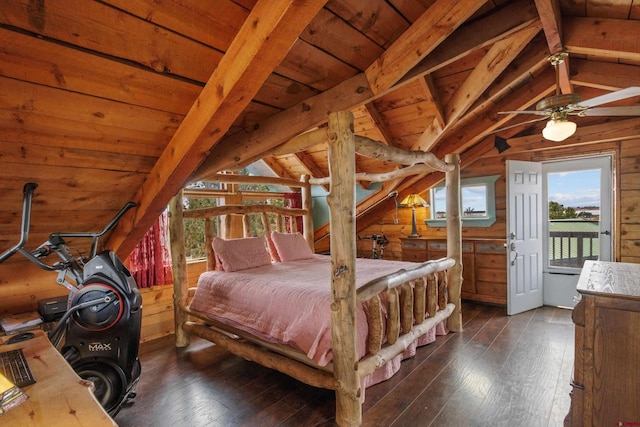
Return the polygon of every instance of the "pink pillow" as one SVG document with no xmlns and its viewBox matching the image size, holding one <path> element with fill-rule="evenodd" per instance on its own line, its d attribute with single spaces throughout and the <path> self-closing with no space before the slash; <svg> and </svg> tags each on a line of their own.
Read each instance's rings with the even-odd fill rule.
<svg viewBox="0 0 640 427">
<path fill-rule="evenodd" d="M 311 250 L 308 243 L 300 233 L 285 233 L 271 232 L 271 238 L 281 262 L 299 260 L 312 258 L 314 254 Z"/>
<path fill-rule="evenodd" d="M 271 258 L 265 245 L 265 241 L 263 237 L 246 238 L 232 239 L 227 240 L 219 238 L 214 238 L 212 245 L 215 252 L 220 270 L 228 272 L 238 271 L 266 265 L 271 263 Z"/>
</svg>

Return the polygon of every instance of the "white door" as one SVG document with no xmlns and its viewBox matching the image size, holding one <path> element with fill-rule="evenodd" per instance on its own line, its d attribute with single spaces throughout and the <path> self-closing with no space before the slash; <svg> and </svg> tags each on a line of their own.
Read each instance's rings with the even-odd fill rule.
<svg viewBox="0 0 640 427">
<path fill-rule="evenodd" d="M 542 306 L 543 302 L 542 273 L 542 245 L 543 241 L 542 218 L 542 168 L 541 163 L 517 161 L 507 161 L 507 228 L 508 262 L 507 314 L 512 315 Z"/>
<path fill-rule="evenodd" d="M 589 260 L 611 261 L 612 257 L 612 156 L 599 156 L 586 158 L 543 163 L 543 222 L 543 232 L 545 237 L 543 274 L 544 304 L 563 307 L 575 307 L 577 294 L 576 287 L 584 261 Z"/>
</svg>

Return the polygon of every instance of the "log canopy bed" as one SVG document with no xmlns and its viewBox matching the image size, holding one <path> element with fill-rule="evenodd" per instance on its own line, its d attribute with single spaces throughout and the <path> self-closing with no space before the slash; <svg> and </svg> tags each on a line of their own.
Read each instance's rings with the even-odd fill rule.
<svg viewBox="0 0 640 427">
<path fill-rule="evenodd" d="M 277 370 L 313 386 L 336 390 L 336 422 L 342 426 L 361 425 L 364 387 L 387 378 L 397 371 L 401 359 L 414 355 L 416 346 L 431 342 L 436 332 L 462 331 L 460 296 L 462 277 L 458 155 L 447 155 L 444 162 L 425 152 L 400 150 L 353 134 L 353 115 L 349 112 L 330 113 L 329 126 L 284 144 L 280 150 L 294 152 L 316 143 L 324 137 L 328 142 L 329 178 L 299 181 L 264 178 L 261 182 L 301 188 L 302 208 L 285 208 L 266 205 L 226 206 L 182 211 L 182 193 L 173 198 L 170 214 L 171 246 L 173 260 L 176 346 L 188 346 L 190 334 L 205 338 L 239 356 Z M 419 263 L 356 258 L 355 185 L 358 180 L 379 181 L 435 171 L 446 172 L 448 253 L 446 258 Z M 208 256 L 207 271 L 200 277 L 196 291 L 187 289 L 183 218 L 205 218 Z M 313 228 L 311 213 L 311 184 L 327 185 L 330 189 L 327 199 L 330 210 L 330 255 L 314 255 Z M 245 226 L 245 239 L 225 239 L 212 236 L 211 217 L 222 216 L 228 225 L 231 215 L 242 215 Z M 403 165 L 402 169 L 382 174 L 355 174 L 355 153 Z M 303 234 L 296 233 L 295 222 L 289 235 L 270 230 L 267 215 L 270 211 L 281 217 L 303 217 Z M 248 237 L 248 215 L 261 215 L 265 229 L 265 237 Z M 258 177 L 220 175 L 220 181 L 255 183 Z M 234 295 L 242 300 L 240 307 L 230 302 Z M 266 307 L 276 307 L 277 317 L 267 313 Z"/>
</svg>

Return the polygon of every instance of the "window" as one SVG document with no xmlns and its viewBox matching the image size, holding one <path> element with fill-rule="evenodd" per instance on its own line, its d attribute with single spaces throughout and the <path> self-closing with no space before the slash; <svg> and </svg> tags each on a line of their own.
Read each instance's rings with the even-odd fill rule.
<svg viewBox="0 0 640 427">
<path fill-rule="evenodd" d="M 497 175 L 465 179 L 461 179 L 461 217 L 463 226 L 476 227 L 487 227 L 493 224 L 496 220 L 495 207 L 495 181 L 501 176 Z M 444 227 L 446 224 L 446 195 L 445 184 L 444 183 L 432 188 L 430 193 L 431 205 L 431 219 L 424 221 L 431 227 Z"/>
</svg>

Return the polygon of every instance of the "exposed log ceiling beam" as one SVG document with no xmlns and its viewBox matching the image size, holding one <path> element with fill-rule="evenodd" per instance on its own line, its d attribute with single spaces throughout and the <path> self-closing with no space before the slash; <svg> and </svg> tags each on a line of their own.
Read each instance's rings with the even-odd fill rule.
<svg viewBox="0 0 640 427">
<path fill-rule="evenodd" d="M 601 19 L 569 17 L 563 17 L 563 35 L 566 51 L 573 53 L 619 59 L 621 60 L 640 61 L 640 25 L 640 21 L 634 20 Z"/>
<path fill-rule="evenodd" d="M 222 140 L 189 180 L 196 181 L 221 170 L 241 168 L 267 155 L 271 155 L 274 148 L 310 128 L 326 122 L 327 112 L 353 108 L 357 105 L 369 102 L 376 98 L 370 89 L 365 74 L 361 73 L 333 88 L 281 112 L 260 123 L 258 127 L 237 133 Z M 417 71 L 413 70 L 408 74 L 414 78 L 420 78 L 426 73 L 433 71 L 439 63 L 447 64 L 477 49 L 495 42 L 528 25 L 538 17 L 534 6 L 529 0 L 522 0 L 501 10 L 496 14 L 477 21 L 471 25 L 462 27 L 450 37 L 431 55 L 427 56 Z M 432 55 L 438 56 L 434 61 L 430 59 Z M 410 78 L 404 77 L 403 84 Z"/>
<path fill-rule="evenodd" d="M 465 21 L 484 4 L 486 0 L 460 0 L 453 3 L 449 0 L 437 0 L 414 22 L 412 26 L 403 33 L 390 48 L 385 51 L 365 72 L 371 88 L 374 94 L 379 94 L 390 88 L 425 57 L 448 36 L 455 31 L 458 25 Z"/>
<path fill-rule="evenodd" d="M 417 77 L 427 74 L 444 67 L 476 50 L 492 45 L 498 40 L 505 38 L 527 26 L 533 21 L 538 19 L 538 13 L 533 3 L 529 0 L 519 0 L 485 17 L 460 27 L 435 49 L 402 79 L 400 83 L 405 83 Z"/>
<path fill-rule="evenodd" d="M 541 29 L 540 21 L 535 21 L 509 38 L 497 41 L 490 49 L 445 106 L 445 113 L 447 124 L 442 131 L 437 131 L 437 122 L 427 128 L 411 149 L 428 151 L 439 140 L 449 127 L 459 119 L 518 55 Z"/>
<path fill-rule="evenodd" d="M 109 239 L 108 246 L 123 256 L 127 255 L 176 193 L 186 182 L 190 174 L 203 160 L 213 145 L 221 138 L 259 90 L 262 84 L 284 58 L 299 35 L 323 6 L 324 0 L 311 0 L 304 2 L 293 2 L 286 0 L 259 0 L 246 20 L 200 94 L 157 162 L 149 177 L 138 191 L 134 199 L 138 206 L 131 221 L 121 221 Z"/>
<path fill-rule="evenodd" d="M 622 89 L 627 87 L 640 85 L 640 76 L 636 66 L 622 64 L 609 62 L 602 62 L 574 58 L 571 60 L 572 72 L 572 80 L 576 85 L 592 87 L 612 91 Z"/>
<path fill-rule="evenodd" d="M 563 51 L 561 20 L 560 8 L 557 0 L 535 0 L 536 5 L 551 54 L 555 54 Z M 562 63 L 558 65 L 558 80 L 561 93 L 565 94 L 572 93 L 572 87 L 569 76 L 569 58 L 566 58 Z"/>
<path fill-rule="evenodd" d="M 365 72 L 352 77 L 341 84 L 269 118 L 250 130 L 238 132 L 222 140 L 189 180 L 196 181 L 226 169 L 239 169 L 267 155 L 278 145 L 313 127 L 327 122 L 327 112 L 348 109 L 370 101 L 375 98 Z M 423 15 L 450 16 L 457 23 L 463 22 L 463 15 L 451 15 L 451 13 L 461 13 L 464 7 L 474 9 L 466 12 L 470 15 L 483 4 L 484 0 L 458 2 L 453 9 L 448 0 L 440 0 L 429 8 Z M 418 34 L 433 32 L 431 27 L 421 27 L 426 24 L 419 19 L 411 26 L 413 47 L 420 47 L 424 52 L 420 57 L 422 58 L 438 44 L 431 38 L 424 40 L 415 40 Z M 387 84 L 391 85 L 409 71 L 414 61 L 406 62 L 406 69 L 400 70 L 398 63 L 393 63 L 394 71 L 386 72 L 383 66 L 385 61 L 378 60 L 368 74 L 378 76 L 385 72 Z M 407 43 L 402 37 L 386 50 L 394 57 L 406 55 Z M 382 80 L 378 80 L 379 93 L 392 87 L 382 87 Z M 446 36 L 457 27 L 447 26 Z M 397 75 L 394 81 L 389 80 L 388 75 Z M 442 37 L 436 41 L 442 42 Z"/>
</svg>

